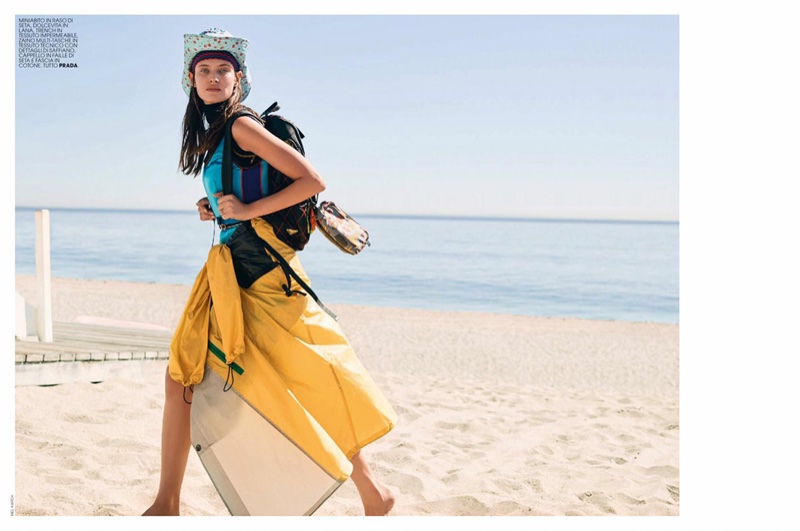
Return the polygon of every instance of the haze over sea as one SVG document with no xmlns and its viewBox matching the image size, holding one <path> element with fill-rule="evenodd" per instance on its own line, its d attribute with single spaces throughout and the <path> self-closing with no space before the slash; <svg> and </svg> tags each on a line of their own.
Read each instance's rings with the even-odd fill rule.
<svg viewBox="0 0 800 531">
<path fill-rule="evenodd" d="M 679 323 L 679 224 L 675 222 L 654 222 L 388 216 L 354 215 L 369 230 L 371 246 L 355 257 L 339 251 L 320 234 L 315 234 L 300 257 L 322 302 L 459 311 L 475 311 L 540 316 Z M 215 233 L 210 222 L 200 222 L 195 212 L 51 209 L 51 264 L 53 277 L 102 279 L 191 285 L 203 264 Z M 15 214 L 15 273 L 35 275 L 35 208 L 17 208 Z"/>
</svg>

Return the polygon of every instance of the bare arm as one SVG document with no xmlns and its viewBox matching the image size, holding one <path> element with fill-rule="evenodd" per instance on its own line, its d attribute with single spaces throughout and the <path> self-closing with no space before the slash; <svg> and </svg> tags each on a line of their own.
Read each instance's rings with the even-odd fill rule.
<svg viewBox="0 0 800 531">
<path fill-rule="evenodd" d="M 237 119 L 232 126 L 232 134 L 236 142 L 240 147 L 257 155 L 281 172 L 295 181 L 282 190 L 249 204 L 243 204 L 233 195 L 217 194 L 221 214 L 225 218 L 232 218 L 246 220 L 265 215 L 288 207 L 301 202 L 325 190 L 325 183 L 310 163 L 300 154 L 290 146 L 273 135 L 257 122 L 246 116 Z"/>
</svg>

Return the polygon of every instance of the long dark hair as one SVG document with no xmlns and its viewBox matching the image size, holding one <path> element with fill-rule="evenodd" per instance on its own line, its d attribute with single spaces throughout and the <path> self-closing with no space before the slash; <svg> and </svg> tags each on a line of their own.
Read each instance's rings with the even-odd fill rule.
<svg viewBox="0 0 800 531">
<path fill-rule="evenodd" d="M 210 159 L 224 132 L 225 125 L 230 117 L 235 113 L 241 110 L 246 110 L 255 116 L 259 116 L 251 109 L 241 104 L 241 92 L 240 83 L 237 83 L 230 98 L 224 102 L 218 118 L 206 128 L 203 111 L 205 104 L 199 96 L 195 87 L 192 87 L 189 99 L 183 119 L 183 132 L 179 168 L 184 174 L 197 176 L 205 165 Z"/>
</svg>

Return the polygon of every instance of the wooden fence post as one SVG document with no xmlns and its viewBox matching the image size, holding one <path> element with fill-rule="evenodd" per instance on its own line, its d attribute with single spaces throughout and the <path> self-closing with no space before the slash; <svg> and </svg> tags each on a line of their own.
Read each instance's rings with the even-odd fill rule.
<svg viewBox="0 0 800 531">
<path fill-rule="evenodd" d="M 36 275 L 37 279 L 36 332 L 40 342 L 53 342 L 52 308 L 51 283 L 50 242 L 50 222 L 49 209 L 35 212 L 36 228 Z"/>
</svg>

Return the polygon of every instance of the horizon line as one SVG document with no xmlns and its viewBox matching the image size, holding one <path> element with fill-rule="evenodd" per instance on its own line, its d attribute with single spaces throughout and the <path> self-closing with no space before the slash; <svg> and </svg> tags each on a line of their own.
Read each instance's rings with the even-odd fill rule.
<svg viewBox="0 0 800 531">
<path fill-rule="evenodd" d="M 679 224 L 679 220 L 657 219 L 596 218 L 554 217 L 539 217 L 478 215 L 474 216 L 452 214 L 416 214 L 352 213 L 350 217 L 397 219 L 421 219 L 479 221 L 507 221 L 530 222 L 570 222 L 617 223 L 661 224 Z M 194 210 L 162 209 L 112 208 L 53 207 L 43 207 L 21 206 L 15 205 L 15 210 L 44 210 L 94 212 L 112 212 L 186 214 L 195 212 Z"/>
</svg>

